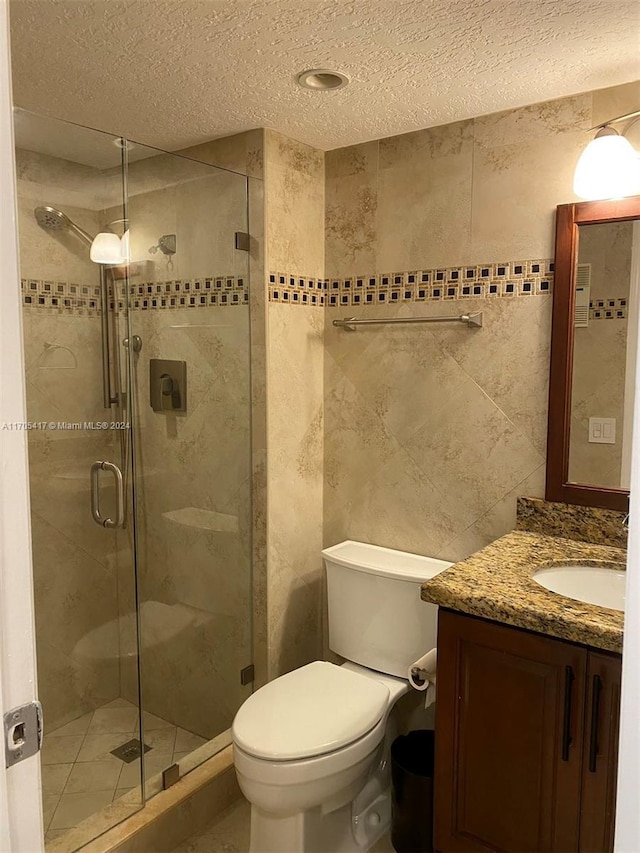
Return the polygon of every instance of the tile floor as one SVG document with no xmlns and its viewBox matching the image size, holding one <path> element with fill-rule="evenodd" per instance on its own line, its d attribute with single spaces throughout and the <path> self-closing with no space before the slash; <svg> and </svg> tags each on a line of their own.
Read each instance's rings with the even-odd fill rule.
<svg viewBox="0 0 640 853">
<path fill-rule="evenodd" d="M 140 781 L 140 760 L 127 764 L 110 754 L 111 750 L 138 735 L 138 708 L 124 699 L 115 700 L 53 731 L 45 733 L 41 756 L 43 795 L 46 841 L 51 841 L 138 785 Z M 145 756 L 145 773 L 147 778 L 158 773 L 206 742 L 205 739 L 144 711 L 144 741 L 151 749 Z"/>
<path fill-rule="evenodd" d="M 216 817 L 212 822 L 174 849 L 173 853 L 248 853 L 250 837 L 250 804 L 242 798 Z M 371 848 L 370 853 L 395 853 L 387 833 Z"/>
</svg>

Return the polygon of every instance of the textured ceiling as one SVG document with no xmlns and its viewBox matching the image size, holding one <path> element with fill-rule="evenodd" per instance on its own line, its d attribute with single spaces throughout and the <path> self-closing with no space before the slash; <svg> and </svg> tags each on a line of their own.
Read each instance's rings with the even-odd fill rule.
<svg viewBox="0 0 640 853">
<path fill-rule="evenodd" d="M 324 0 L 13 0 L 10 5 L 15 102 L 22 107 L 102 129 L 170 150 L 255 127 L 271 127 L 324 150 L 584 91 L 623 83 L 640 78 L 640 2 L 634 0 Z M 334 67 L 352 77 L 348 88 L 332 92 L 307 92 L 295 86 L 294 74 L 308 67 Z"/>
</svg>

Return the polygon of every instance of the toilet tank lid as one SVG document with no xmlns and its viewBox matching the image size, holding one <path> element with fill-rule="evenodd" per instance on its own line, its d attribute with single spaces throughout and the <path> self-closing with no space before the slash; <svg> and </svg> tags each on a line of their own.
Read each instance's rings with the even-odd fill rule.
<svg viewBox="0 0 640 853">
<path fill-rule="evenodd" d="M 374 727 L 382 717 L 389 704 L 389 689 L 383 684 L 328 662 L 316 661 L 279 677 L 262 687 L 246 700 L 235 717 L 232 728 L 233 740 L 241 749 L 254 756 L 275 761 L 288 761 L 327 754 L 347 745 L 362 737 Z"/>
<path fill-rule="evenodd" d="M 450 567 L 452 563 L 446 561 L 350 540 L 345 541 L 321 551 L 326 560 L 351 569 L 398 580 L 413 582 L 425 582 Z"/>
</svg>

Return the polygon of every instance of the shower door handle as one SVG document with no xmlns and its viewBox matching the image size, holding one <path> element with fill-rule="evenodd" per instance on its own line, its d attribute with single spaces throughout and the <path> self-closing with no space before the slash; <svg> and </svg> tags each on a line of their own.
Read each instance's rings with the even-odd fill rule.
<svg viewBox="0 0 640 853">
<path fill-rule="evenodd" d="M 91 510 L 94 521 L 100 526 L 106 528 L 124 527 L 124 489 L 123 476 L 119 467 L 113 463 L 106 461 L 96 461 L 91 466 Z M 116 490 L 116 519 L 103 518 L 100 511 L 100 492 L 99 475 L 100 471 L 109 471 L 114 475 Z"/>
</svg>

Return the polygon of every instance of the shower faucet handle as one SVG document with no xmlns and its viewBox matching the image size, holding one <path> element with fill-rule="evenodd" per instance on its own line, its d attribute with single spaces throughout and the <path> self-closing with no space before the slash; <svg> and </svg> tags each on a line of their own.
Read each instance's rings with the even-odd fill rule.
<svg viewBox="0 0 640 853">
<path fill-rule="evenodd" d="M 187 368 L 186 361 L 162 359 L 150 359 L 149 369 L 150 399 L 151 408 L 157 413 L 180 412 L 186 412 L 186 394 Z"/>
<path fill-rule="evenodd" d="M 171 396 L 174 391 L 174 384 L 173 380 L 169 374 L 163 374 L 160 379 L 160 388 L 162 396 Z"/>
</svg>

